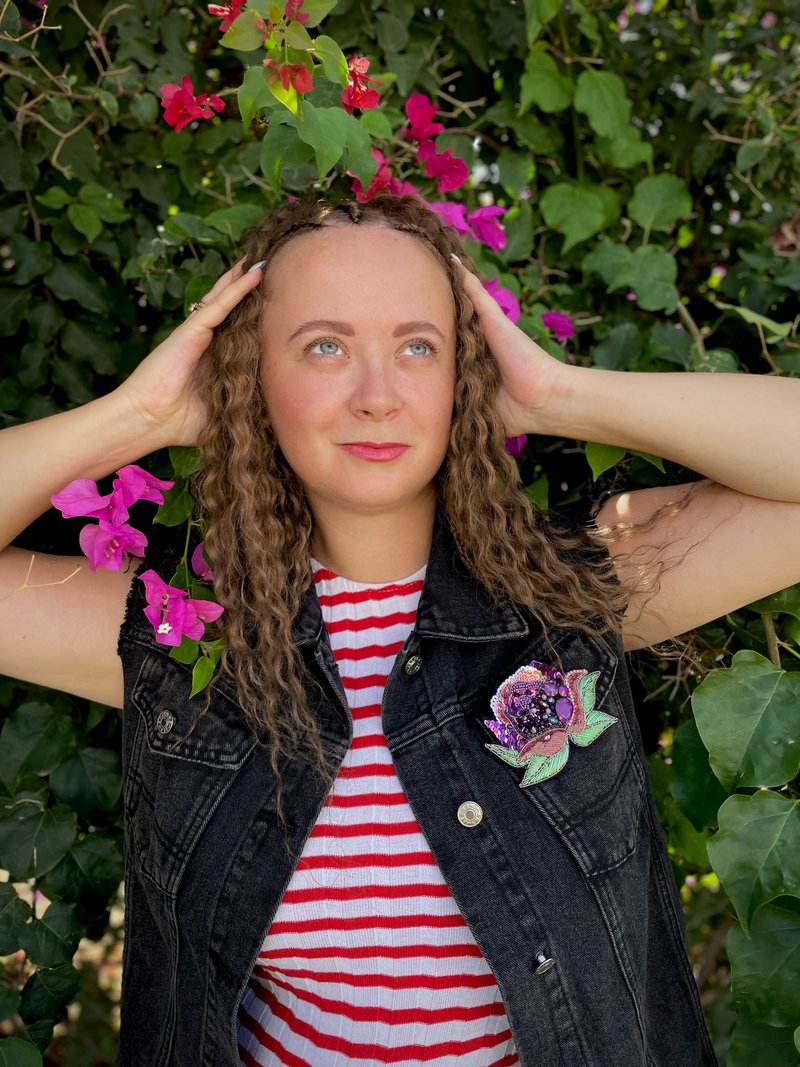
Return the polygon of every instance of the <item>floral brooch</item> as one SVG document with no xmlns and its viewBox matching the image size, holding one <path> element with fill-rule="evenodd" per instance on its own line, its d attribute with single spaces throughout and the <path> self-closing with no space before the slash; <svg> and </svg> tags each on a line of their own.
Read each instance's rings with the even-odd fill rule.
<svg viewBox="0 0 800 1067">
<path fill-rule="evenodd" d="M 584 748 L 595 740 L 618 719 L 594 708 L 596 684 L 600 672 L 590 673 L 583 669 L 573 670 L 564 675 L 554 666 L 532 661 L 529 665 L 523 666 L 501 684 L 490 702 L 495 720 L 485 720 L 485 724 L 500 743 L 486 745 L 487 749 L 512 766 L 526 770 L 519 786 L 524 787 L 541 782 L 560 772 L 566 764 L 569 756 L 569 741 Z"/>
</svg>

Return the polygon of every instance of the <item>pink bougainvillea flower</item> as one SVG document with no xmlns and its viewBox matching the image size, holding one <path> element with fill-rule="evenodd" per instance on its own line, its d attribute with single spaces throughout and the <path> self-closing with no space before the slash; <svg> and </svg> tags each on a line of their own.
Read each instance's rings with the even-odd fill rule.
<svg viewBox="0 0 800 1067">
<path fill-rule="evenodd" d="M 558 343 L 561 344 L 575 335 L 575 327 L 570 317 L 565 313 L 554 311 L 549 311 L 539 315 L 543 325 L 553 333 Z"/>
<path fill-rule="evenodd" d="M 200 580 L 212 582 L 214 578 L 214 574 L 203 553 L 204 546 L 204 542 L 201 541 L 194 550 L 191 557 L 190 562 L 193 571 Z"/>
<path fill-rule="evenodd" d="M 349 79 L 347 87 L 342 91 L 340 98 L 343 106 L 349 114 L 353 114 L 354 109 L 369 110 L 376 108 L 379 102 L 379 94 L 377 90 L 368 88 L 369 84 L 379 86 L 380 82 L 366 76 L 366 72 L 369 68 L 369 62 L 364 56 L 357 56 L 348 60 L 348 71 Z"/>
<path fill-rule="evenodd" d="M 309 14 L 300 12 L 303 6 L 304 0 L 286 0 L 284 11 L 285 18 L 290 21 L 293 20 L 302 23 L 306 23 L 309 19 Z"/>
<path fill-rule="evenodd" d="M 465 161 L 459 157 L 453 156 L 451 148 L 442 153 L 435 155 L 425 160 L 425 172 L 427 177 L 436 179 L 437 185 L 437 190 L 441 193 L 454 191 L 464 185 L 468 179 L 469 172 Z"/>
<path fill-rule="evenodd" d="M 421 162 L 425 162 L 437 156 L 436 147 L 434 141 L 430 139 L 426 139 L 419 142 L 417 148 L 417 159 Z"/>
<path fill-rule="evenodd" d="M 466 218 L 466 208 L 464 204 L 453 202 L 429 202 L 428 207 L 440 218 L 444 225 L 450 226 L 456 229 L 459 234 L 468 234 L 471 230 Z"/>
<path fill-rule="evenodd" d="M 124 523 L 116 524 L 101 518 L 97 524 L 90 524 L 82 528 L 79 537 L 80 546 L 88 560 L 89 570 L 94 571 L 99 567 L 105 569 L 119 571 L 128 565 L 130 554 L 142 558 L 148 542 L 144 534 Z"/>
<path fill-rule="evenodd" d="M 392 177 L 386 188 L 389 193 L 398 196 L 420 196 L 419 192 L 414 185 L 394 177 Z"/>
<path fill-rule="evenodd" d="M 498 206 L 481 207 L 470 213 L 467 219 L 468 224 L 476 240 L 495 251 L 504 247 L 506 243 L 506 234 L 499 220 L 505 213 L 506 209 Z"/>
<path fill-rule="evenodd" d="M 527 442 L 527 435 L 520 435 L 505 438 L 505 451 L 515 458 L 518 458 L 522 453 Z"/>
<path fill-rule="evenodd" d="M 428 141 L 444 130 L 444 125 L 433 120 L 439 110 L 424 93 L 413 93 L 406 102 L 405 111 L 411 128 L 403 132 L 410 138 L 419 141 Z"/>
<path fill-rule="evenodd" d="M 226 32 L 241 13 L 246 4 L 246 0 L 229 0 L 229 2 L 224 4 L 209 4 L 207 7 L 209 14 L 222 19 L 219 27 L 221 32 Z"/>
<path fill-rule="evenodd" d="M 392 179 L 387 160 L 378 149 L 372 149 L 371 154 L 378 164 L 378 168 L 375 176 L 372 180 L 366 193 L 364 193 L 363 186 L 360 180 L 348 172 L 348 176 L 352 177 L 352 189 L 358 202 L 366 202 L 378 192 L 388 187 Z"/>
<path fill-rule="evenodd" d="M 164 120 L 177 131 L 183 129 L 186 125 L 195 120 L 211 118 L 215 112 L 221 112 L 224 108 L 224 103 L 217 95 L 202 94 L 195 96 L 191 80 L 188 76 L 183 76 L 180 85 L 171 82 L 161 86 L 159 90 L 162 96 L 161 104 L 164 109 Z"/>
<path fill-rule="evenodd" d="M 117 500 L 120 504 L 126 508 L 141 500 L 145 500 L 161 505 L 164 501 L 163 492 L 172 488 L 175 482 L 157 478 L 139 466 L 131 464 L 119 469 L 112 488 L 112 498 Z"/>
<path fill-rule="evenodd" d="M 291 87 L 301 94 L 308 92 L 313 88 L 313 79 L 310 71 L 302 64 L 281 64 L 268 57 L 263 60 L 263 65 L 267 72 L 268 79 L 271 83 L 280 78 L 283 87 L 287 92 Z"/>
<path fill-rule="evenodd" d="M 147 605 L 143 613 L 154 628 L 156 643 L 168 646 L 179 646 L 184 635 L 198 641 L 203 635 L 206 622 L 215 621 L 223 612 L 223 607 L 211 601 L 189 599 L 186 591 L 166 584 L 152 569 L 138 576 L 144 582 Z"/>
<path fill-rule="evenodd" d="M 512 291 L 500 285 L 497 277 L 490 280 L 483 282 L 484 287 L 499 305 L 503 312 L 512 322 L 516 323 L 519 319 L 521 315 L 521 308 L 519 303 Z"/>
<path fill-rule="evenodd" d="M 105 496 L 99 496 L 96 482 L 89 479 L 76 479 L 70 483 L 62 490 L 51 497 L 51 503 L 66 518 L 82 516 L 107 519 L 111 517 L 112 505 L 112 493 Z"/>
</svg>

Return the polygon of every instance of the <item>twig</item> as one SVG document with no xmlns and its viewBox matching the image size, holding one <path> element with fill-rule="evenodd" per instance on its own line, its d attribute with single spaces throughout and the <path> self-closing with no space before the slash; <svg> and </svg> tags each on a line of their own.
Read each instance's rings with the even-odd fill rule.
<svg viewBox="0 0 800 1067">
<path fill-rule="evenodd" d="M 679 300 L 676 306 L 678 314 L 694 341 L 701 356 L 706 355 L 706 350 L 702 334 L 697 324 L 683 303 Z"/>
<path fill-rule="evenodd" d="M 781 374 L 780 368 L 775 363 L 768 349 L 762 325 L 756 320 L 755 325 L 761 342 L 762 350 L 762 354 L 767 362 L 768 362 L 773 373 L 777 374 Z"/>
<path fill-rule="evenodd" d="M 43 588 L 66 583 L 83 569 L 82 565 L 78 565 L 72 572 L 63 579 L 42 583 L 29 583 L 29 579 L 32 571 L 36 556 L 32 553 L 31 558 L 25 578 L 22 584 L 9 592 L 0 598 L 0 602 L 10 598 L 13 595 L 26 589 Z"/>
<path fill-rule="evenodd" d="M 761 619 L 764 630 L 769 658 L 775 667 L 780 670 L 782 667 L 778 645 L 777 637 L 774 625 L 772 614 L 768 613 L 761 613 Z"/>
</svg>

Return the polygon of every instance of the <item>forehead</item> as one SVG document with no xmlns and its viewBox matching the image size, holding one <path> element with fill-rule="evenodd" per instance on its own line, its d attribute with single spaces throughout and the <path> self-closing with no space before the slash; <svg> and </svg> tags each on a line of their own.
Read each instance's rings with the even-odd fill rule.
<svg viewBox="0 0 800 1067">
<path fill-rule="evenodd" d="M 414 236 L 382 226 L 345 224 L 329 226 L 294 238 L 277 253 L 268 269 L 271 309 L 283 314 L 303 313 L 312 304 L 335 305 L 329 310 L 341 310 L 342 305 L 367 310 L 377 302 L 391 301 L 399 310 L 417 309 L 412 318 L 436 315 L 452 317 L 454 306 L 451 287 L 442 265 L 433 252 Z"/>
</svg>

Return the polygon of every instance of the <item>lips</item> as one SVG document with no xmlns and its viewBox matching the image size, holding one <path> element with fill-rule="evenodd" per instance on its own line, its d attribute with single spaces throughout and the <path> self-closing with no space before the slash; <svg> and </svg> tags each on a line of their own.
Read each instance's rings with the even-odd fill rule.
<svg viewBox="0 0 800 1067">
<path fill-rule="evenodd" d="M 409 446 L 405 444 L 396 442 L 350 442 L 341 444 L 339 447 L 350 454 L 362 459 L 377 461 L 389 461 L 397 458 L 405 452 Z"/>
</svg>

